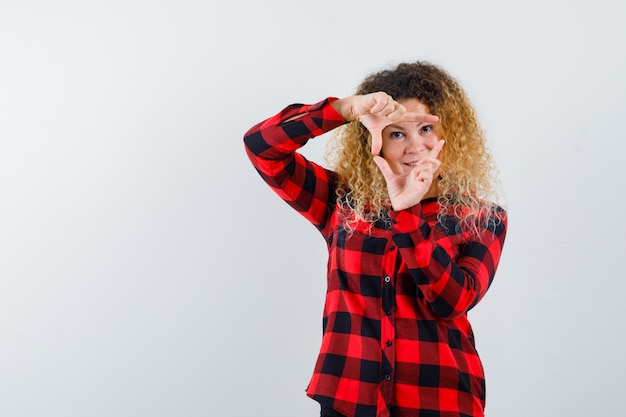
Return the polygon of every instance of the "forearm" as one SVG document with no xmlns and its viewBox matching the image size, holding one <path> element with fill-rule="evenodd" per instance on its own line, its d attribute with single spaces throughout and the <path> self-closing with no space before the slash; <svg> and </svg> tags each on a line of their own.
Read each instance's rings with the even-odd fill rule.
<svg viewBox="0 0 626 417">
<path fill-rule="evenodd" d="M 460 235 L 452 235 L 442 238 L 435 239 L 434 231 L 424 218 L 419 205 L 410 209 L 390 213 L 394 223 L 394 241 L 398 245 L 401 256 L 415 282 L 435 313 L 445 318 L 453 318 L 465 314 L 484 297 L 495 275 L 506 233 L 506 217 L 494 219 L 489 230 L 485 229 L 481 233 L 470 240 L 458 246 L 458 252 L 455 252 L 451 237 L 459 240 Z"/>
<path fill-rule="evenodd" d="M 244 144 L 251 159 L 261 158 L 270 160 L 286 158 L 305 144 L 309 139 L 327 132 L 345 123 L 344 119 L 328 104 L 337 100 L 334 98 L 329 98 L 313 105 L 292 104 L 273 116 L 253 126 L 244 136 Z"/>
<path fill-rule="evenodd" d="M 327 213 L 326 206 L 333 200 L 332 185 L 335 179 L 334 173 L 308 160 L 295 151 L 302 146 L 311 138 L 331 130 L 346 122 L 328 103 L 335 100 L 331 98 L 312 105 L 295 104 L 287 107 L 277 114 L 254 126 L 245 134 L 244 139 L 247 154 L 257 171 L 268 185 L 284 200 L 318 227 L 325 222 Z"/>
</svg>

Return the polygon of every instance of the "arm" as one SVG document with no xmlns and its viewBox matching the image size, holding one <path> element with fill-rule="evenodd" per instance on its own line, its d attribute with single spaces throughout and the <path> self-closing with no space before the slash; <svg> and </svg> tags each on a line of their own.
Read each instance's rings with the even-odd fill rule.
<svg viewBox="0 0 626 417">
<path fill-rule="evenodd" d="M 438 121 L 437 116 L 410 113 L 401 105 L 384 92 L 376 92 L 365 95 L 355 95 L 340 99 L 330 98 L 313 105 L 296 104 L 289 106 L 276 115 L 256 125 L 247 132 L 244 139 L 249 157 L 262 178 L 272 187 L 277 194 L 319 228 L 324 226 L 328 212 L 326 208 L 334 197 L 329 186 L 335 181 L 335 174 L 307 160 L 296 151 L 311 138 L 327 132 L 349 121 L 360 120 L 372 134 L 372 153 L 377 154 L 382 146 L 382 129 L 395 120 L 424 121 Z"/>
<path fill-rule="evenodd" d="M 287 107 L 274 116 L 252 127 L 244 136 L 244 142 L 247 154 L 257 171 L 268 185 L 284 200 L 310 221 L 318 227 L 322 227 L 328 215 L 327 204 L 335 199 L 330 187 L 334 180 L 334 173 L 308 160 L 296 152 L 300 147 L 304 146 L 309 139 L 327 132 L 345 123 L 345 119 L 330 105 L 336 98 L 330 98 L 316 104 L 310 105 L 295 104 Z"/>
<path fill-rule="evenodd" d="M 394 230 L 393 238 L 399 249 L 402 258 L 407 265 L 411 275 L 435 313 L 442 317 L 451 319 L 465 314 L 484 297 L 493 279 L 499 262 L 507 228 L 507 220 L 504 210 L 499 211 L 491 217 L 484 228 L 468 242 L 461 245 L 459 254 L 456 260 L 440 245 L 435 240 L 430 226 L 424 218 L 420 204 L 407 209 L 390 212 Z"/>
</svg>

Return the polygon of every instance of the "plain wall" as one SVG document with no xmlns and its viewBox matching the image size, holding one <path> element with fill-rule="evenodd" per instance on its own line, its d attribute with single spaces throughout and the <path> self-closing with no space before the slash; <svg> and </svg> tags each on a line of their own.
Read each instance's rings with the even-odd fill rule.
<svg viewBox="0 0 626 417">
<path fill-rule="evenodd" d="M 623 411 L 625 277 L 622 264 L 625 252 L 624 189 L 625 6 L 619 1 L 335 1 L 233 1 L 221 3 L 196 0 L 3 1 L 0 11 L 0 417 L 167 416 L 282 417 L 318 415 L 318 405 L 304 395 L 319 347 L 325 283 L 326 247 L 317 230 L 279 199 L 260 179 L 245 156 L 242 137 L 249 127 L 294 102 L 312 103 L 329 96 L 348 96 L 366 74 L 402 61 L 424 59 L 442 65 L 460 81 L 475 104 L 499 166 L 510 227 L 500 268 L 489 294 L 470 314 L 487 377 L 487 416 L 613 416 Z M 323 136 L 302 150 L 309 158 L 322 162 Z"/>
</svg>

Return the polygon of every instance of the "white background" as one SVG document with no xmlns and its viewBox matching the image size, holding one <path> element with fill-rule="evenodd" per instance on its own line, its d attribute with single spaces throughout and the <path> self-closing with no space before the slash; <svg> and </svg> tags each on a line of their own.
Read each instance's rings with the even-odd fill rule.
<svg viewBox="0 0 626 417">
<path fill-rule="evenodd" d="M 350 95 L 365 75 L 401 61 L 424 59 L 442 65 L 460 81 L 476 105 L 500 169 L 510 227 L 502 263 L 488 296 L 470 315 L 487 375 L 489 417 L 620 415 L 623 411 L 625 360 L 624 191 L 625 11 L 621 1 L 421 1 L 321 0 L 317 2 L 161 0 L 57 1 L 0 0 L 0 417 L 169 416 L 269 417 L 318 416 L 318 405 L 304 395 L 319 346 L 325 281 L 325 245 L 315 229 L 271 192 L 252 168 L 243 151 L 242 136 L 249 127 L 293 102 L 315 102 L 325 97 Z M 323 137 L 305 148 L 307 156 L 322 162 Z"/>
</svg>

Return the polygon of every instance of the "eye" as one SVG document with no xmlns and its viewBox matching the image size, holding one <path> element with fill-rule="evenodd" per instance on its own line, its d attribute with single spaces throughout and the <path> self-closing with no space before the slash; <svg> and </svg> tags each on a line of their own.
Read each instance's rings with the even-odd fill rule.
<svg viewBox="0 0 626 417">
<path fill-rule="evenodd" d="M 433 130 L 433 126 L 432 124 L 429 124 L 421 126 L 420 131 L 420 133 L 425 134 L 431 133 Z"/>
<path fill-rule="evenodd" d="M 389 133 L 389 138 L 394 139 L 400 139 L 404 137 L 404 133 L 400 131 L 393 131 Z"/>
</svg>

